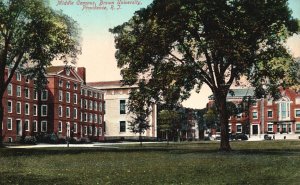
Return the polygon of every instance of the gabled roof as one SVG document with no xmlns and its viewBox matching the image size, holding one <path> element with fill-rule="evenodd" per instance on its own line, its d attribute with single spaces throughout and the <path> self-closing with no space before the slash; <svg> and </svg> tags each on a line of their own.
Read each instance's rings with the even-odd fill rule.
<svg viewBox="0 0 300 185">
<path fill-rule="evenodd" d="M 47 68 L 46 69 L 47 74 L 57 74 L 64 70 L 65 68 L 65 66 L 51 66 Z"/>
<path fill-rule="evenodd" d="M 230 89 L 231 93 L 230 91 L 227 95 L 227 98 L 242 98 L 246 96 L 253 96 L 255 95 L 254 88 L 241 88 L 239 89 Z M 210 95 L 209 98 L 211 100 L 213 99 L 213 95 Z"/>
<path fill-rule="evenodd" d="M 79 81 L 83 81 L 80 76 L 79 76 L 75 70 L 75 68 L 71 66 L 51 66 L 46 69 L 46 70 L 47 75 L 50 76 L 56 76 L 56 75 L 71 79 L 73 79 Z M 69 69 L 70 74 L 67 74 L 67 70 L 65 69 Z"/>
<path fill-rule="evenodd" d="M 136 85 L 131 86 L 125 85 L 123 85 L 121 81 L 117 80 L 119 81 L 107 81 L 91 82 L 87 83 L 87 85 L 91 86 L 96 88 L 105 90 L 106 89 L 122 89 L 135 88 L 138 86 Z"/>
</svg>

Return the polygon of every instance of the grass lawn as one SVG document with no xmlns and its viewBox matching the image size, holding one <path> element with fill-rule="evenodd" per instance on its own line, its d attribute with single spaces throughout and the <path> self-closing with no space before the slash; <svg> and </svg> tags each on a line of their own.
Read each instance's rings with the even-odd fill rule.
<svg viewBox="0 0 300 185">
<path fill-rule="evenodd" d="M 128 145 L 122 146 L 118 149 L 98 148 L 52 148 L 30 149 L 0 149 L 0 184 L 121 184 L 154 184 L 263 184 L 300 184 L 300 141 L 260 141 L 258 142 L 232 142 L 231 144 L 233 151 L 229 153 L 223 153 L 218 151 L 219 143 L 215 142 L 194 142 L 190 143 L 170 144 L 167 148 L 165 143 L 143 145 L 143 148 L 138 145 Z"/>
</svg>

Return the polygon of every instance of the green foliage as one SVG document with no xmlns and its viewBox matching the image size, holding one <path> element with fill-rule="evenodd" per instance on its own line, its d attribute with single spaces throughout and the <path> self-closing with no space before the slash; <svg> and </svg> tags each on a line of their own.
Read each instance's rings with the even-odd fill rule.
<svg viewBox="0 0 300 185">
<path fill-rule="evenodd" d="M 176 111 L 168 110 L 162 110 L 159 112 L 158 119 L 158 127 L 159 127 L 161 131 L 171 131 L 176 122 L 180 121 L 179 120 L 179 115 Z"/>
<path fill-rule="evenodd" d="M 291 57 L 284 44 L 289 35 L 299 32 L 298 20 L 294 19 L 288 6 L 288 0 L 220 0 L 216 1 L 208 0 L 185 0 L 167 1 L 155 0 L 147 8 L 137 11 L 130 20 L 110 30 L 115 36 L 116 50 L 116 56 L 124 84 L 133 85 L 141 79 L 147 79 L 145 84 L 148 88 L 146 94 L 159 102 L 172 105 L 182 101 L 189 97 L 191 91 L 195 86 L 200 88 L 203 83 L 207 84 L 213 92 L 223 130 L 222 134 L 221 146 L 229 145 L 228 139 L 225 135 L 228 115 L 224 112 L 226 105 L 226 95 L 234 81 L 240 82 L 240 76 L 246 76 L 249 81 L 256 89 L 256 96 L 264 96 L 269 93 L 274 96 L 280 85 L 285 85 L 284 80 L 289 70 Z M 222 142 L 227 139 L 226 144 Z"/>
</svg>

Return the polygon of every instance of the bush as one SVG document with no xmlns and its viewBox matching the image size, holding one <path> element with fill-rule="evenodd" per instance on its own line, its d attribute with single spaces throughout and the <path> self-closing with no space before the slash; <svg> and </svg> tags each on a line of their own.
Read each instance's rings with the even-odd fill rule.
<svg viewBox="0 0 300 185">
<path fill-rule="evenodd" d="M 24 136 L 26 137 L 22 137 L 20 142 L 23 144 L 29 144 L 33 145 L 37 144 L 37 140 L 35 136 Z"/>
</svg>

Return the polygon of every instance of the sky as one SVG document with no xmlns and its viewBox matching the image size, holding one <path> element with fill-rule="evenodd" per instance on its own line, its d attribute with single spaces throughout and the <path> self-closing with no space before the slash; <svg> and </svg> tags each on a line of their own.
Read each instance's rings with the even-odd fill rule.
<svg viewBox="0 0 300 185">
<path fill-rule="evenodd" d="M 87 71 L 87 82 L 121 80 L 120 71 L 117 67 L 115 56 L 114 36 L 108 30 L 127 21 L 131 18 L 135 11 L 148 6 L 153 0 L 49 0 L 52 8 L 62 11 L 77 21 L 81 29 L 82 45 L 82 53 L 78 58 L 76 66 L 79 67 L 85 67 Z M 207 86 L 203 86 L 199 94 L 192 92 L 192 96 L 182 104 L 186 107 L 195 108 L 204 108 L 208 100 L 208 96 L 212 94 Z M 292 54 L 296 57 L 300 57 L 300 35 L 294 35 L 292 38 L 288 39 L 287 44 L 290 49 Z M 289 5 L 293 12 L 293 16 L 300 19 L 300 0 L 289 0 Z M 123 4 L 119 5 L 118 1 L 124 2 L 129 1 L 134 2 L 134 4 Z M 91 9 L 95 5 L 102 9 Z M 61 65 L 63 64 L 55 61 L 54 65 Z"/>
</svg>

